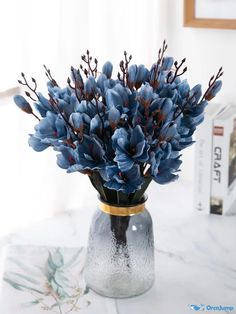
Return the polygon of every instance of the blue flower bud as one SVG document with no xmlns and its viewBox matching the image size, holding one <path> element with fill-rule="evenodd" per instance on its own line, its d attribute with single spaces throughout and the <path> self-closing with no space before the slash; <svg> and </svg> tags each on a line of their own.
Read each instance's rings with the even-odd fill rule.
<svg viewBox="0 0 236 314">
<path fill-rule="evenodd" d="M 101 74 L 98 78 L 97 81 L 97 85 L 99 89 L 100 89 L 104 96 L 105 92 L 105 88 L 104 84 L 107 79 L 106 75 L 105 74 Z"/>
<path fill-rule="evenodd" d="M 28 142 L 29 146 L 33 148 L 36 152 L 40 152 L 46 149 L 51 145 L 49 144 L 43 143 L 40 138 L 35 137 L 34 135 L 30 135 Z"/>
<path fill-rule="evenodd" d="M 158 71 L 155 69 L 157 69 L 157 65 L 155 64 L 153 64 L 150 70 L 149 74 L 149 78 L 150 82 L 155 82 L 153 81 L 157 80 L 158 76 Z"/>
<path fill-rule="evenodd" d="M 101 128 L 101 121 L 98 115 L 96 115 L 91 119 L 90 126 L 90 133 L 92 134 L 96 134 L 98 130 L 99 131 Z"/>
<path fill-rule="evenodd" d="M 153 89 L 150 85 L 146 83 L 141 89 L 139 95 L 144 101 L 148 101 L 148 102 L 152 100 L 153 94 Z"/>
<path fill-rule="evenodd" d="M 85 82 L 84 86 L 85 94 L 91 98 L 92 98 L 93 95 L 95 91 L 96 87 L 96 82 L 94 78 L 93 77 L 89 77 Z"/>
<path fill-rule="evenodd" d="M 103 65 L 102 69 L 102 73 L 106 75 L 108 79 L 111 78 L 112 74 L 113 66 L 111 62 L 109 61 L 108 61 Z"/>
<path fill-rule="evenodd" d="M 161 66 L 161 71 L 166 71 L 170 70 L 172 66 L 174 61 L 173 57 L 165 57 L 163 60 L 163 62 Z"/>
<path fill-rule="evenodd" d="M 73 127 L 74 127 L 76 131 L 81 131 L 82 133 L 83 127 L 83 121 L 82 114 L 77 112 L 75 112 L 70 115 L 69 121 Z"/>
<path fill-rule="evenodd" d="M 17 106 L 23 111 L 29 114 L 32 114 L 32 109 L 30 105 L 24 97 L 20 95 L 16 95 L 15 97 L 14 95 L 14 101 Z"/>
<path fill-rule="evenodd" d="M 131 90 L 135 84 L 136 81 L 137 71 L 138 70 L 137 65 L 131 65 L 128 70 L 128 85 Z"/>
<path fill-rule="evenodd" d="M 206 94 L 205 99 L 209 101 L 216 96 L 216 95 L 220 90 L 222 86 L 222 82 L 223 81 L 219 80 L 217 81 L 216 81 L 210 89 L 208 93 Z"/>
<path fill-rule="evenodd" d="M 146 69 L 144 65 L 139 65 L 137 71 L 135 86 L 136 89 L 138 89 L 143 83 L 147 81 L 149 74 L 149 72 L 147 68 Z"/>
<path fill-rule="evenodd" d="M 113 105 L 109 111 L 108 116 L 109 123 L 112 128 L 115 128 L 120 118 L 120 113 L 118 109 L 114 106 Z"/>
<path fill-rule="evenodd" d="M 165 98 L 162 104 L 161 110 L 162 108 L 162 113 L 165 115 L 167 115 L 173 110 L 174 106 L 172 100 L 169 98 Z"/>
<path fill-rule="evenodd" d="M 76 68 L 71 67 L 71 77 L 74 83 L 75 81 L 80 82 L 81 86 L 83 86 L 83 80 L 81 76 L 80 71 L 79 69 L 74 69 Z"/>
<path fill-rule="evenodd" d="M 193 101 L 197 103 L 200 99 L 202 95 L 201 85 L 199 84 L 198 84 L 192 88 L 189 94 L 189 98 L 192 98 L 193 96 Z"/>
</svg>

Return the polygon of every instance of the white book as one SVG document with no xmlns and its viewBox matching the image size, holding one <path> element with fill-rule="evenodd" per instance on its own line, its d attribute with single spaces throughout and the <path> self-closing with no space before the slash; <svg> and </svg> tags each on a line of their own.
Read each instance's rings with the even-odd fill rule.
<svg viewBox="0 0 236 314">
<path fill-rule="evenodd" d="M 225 110 L 225 106 L 218 104 L 210 103 L 206 109 L 203 123 L 199 126 L 195 133 L 195 138 L 196 142 L 195 147 L 195 159 L 194 166 L 195 164 L 194 187 L 194 209 L 206 213 L 210 213 L 210 197 L 211 191 L 210 187 L 211 181 L 211 173 L 212 139 L 213 135 L 212 131 L 213 127 L 213 119 L 221 112 Z"/>
<path fill-rule="evenodd" d="M 213 126 L 212 164 L 211 169 L 211 185 L 210 212 L 214 214 L 229 214 L 236 213 L 236 203 L 235 205 L 236 197 L 236 106 L 231 106 L 215 118 Z"/>
<path fill-rule="evenodd" d="M 64 314 L 68 313 L 105 314 L 117 314 L 115 299 L 101 297 L 86 287 L 86 284 L 83 277 L 83 272 L 86 252 L 86 248 L 60 248 L 41 246 L 14 245 L 6 247 L 0 259 L 1 263 L 0 276 L 0 314 L 38 314 L 53 313 Z"/>
</svg>

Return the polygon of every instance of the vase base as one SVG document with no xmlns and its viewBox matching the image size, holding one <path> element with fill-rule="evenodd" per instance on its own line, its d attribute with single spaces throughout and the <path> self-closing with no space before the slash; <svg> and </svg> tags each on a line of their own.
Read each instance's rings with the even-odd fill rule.
<svg viewBox="0 0 236 314">
<path fill-rule="evenodd" d="M 153 281 L 148 284 L 150 285 L 145 285 L 147 286 L 142 288 L 144 289 L 133 289 L 133 291 L 130 291 L 130 289 L 128 289 L 125 291 L 122 289 L 117 288 L 112 290 L 111 286 L 108 290 L 103 289 L 103 290 L 93 286 L 94 285 L 87 284 L 90 289 L 97 294 L 104 297 L 119 299 L 132 298 L 142 295 L 147 292 L 152 288 L 154 284 L 154 279 Z"/>
</svg>

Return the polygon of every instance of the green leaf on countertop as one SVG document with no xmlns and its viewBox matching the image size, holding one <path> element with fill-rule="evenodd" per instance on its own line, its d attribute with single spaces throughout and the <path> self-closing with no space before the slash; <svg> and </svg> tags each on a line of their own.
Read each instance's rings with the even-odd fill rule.
<svg viewBox="0 0 236 314">
<path fill-rule="evenodd" d="M 84 291 L 83 294 L 85 295 L 89 293 L 90 292 L 90 288 L 87 286 L 86 286 Z"/>
<path fill-rule="evenodd" d="M 34 284 L 39 284 L 39 281 L 35 280 L 35 279 L 19 273 L 15 272 L 9 272 L 6 274 L 11 276 L 12 275 L 18 277 L 27 281 Z"/>
<path fill-rule="evenodd" d="M 39 304 L 41 302 L 45 300 L 42 298 L 39 299 L 35 299 L 37 300 L 31 301 L 23 304 L 21 305 L 25 308 L 28 308 Z"/>
<path fill-rule="evenodd" d="M 65 290 L 64 291 L 63 287 L 58 284 L 54 279 L 53 277 L 50 282 L 51 287 L 55 293 L 59 296 L 60 299 L 64 299 L 69 296 Z"/>
<path fill-rule="evenodd" d="M 63 275 L 61 272 L 58 271 L 54 274 L 53 279 L 55 282 L 56 283 L 61 287 L 63 287 L 67 285 L 68 279 L 64 276 Z"/>
<path fill-rule="evenodd" d="M 51 255 L 52 260 L 54 264 L 58 268 L 62 267 L 64 264 L 64 260 L 63 256 L 60 251 L 60 249 L 57 249 L 56 252 Z"/>
<path fill-rule="evenodd" d="M 9 284 L 15 289 L 22 291 L 23 289 L 20 285 L 7 278 L 4 277 L 3 280 Z"/>
<path fill-rule="evenodd" d="M 40 294 L 44 295 L 44 292 L 41 291 L 35 288 L 27 286 L 28 285 L 18 283 L 8 278 L 4 277 L 4 281 L 11 285 L 14 288 L 18 290 L 22 290 L 21 291 L 25 289 L 28 290 L 36 292 Z"/>
<path fill-rule="evenodd" d="M 37 273 L 36 268 L 38 268 L 31 265 L 29 266 L 28 264 L 27 266 L 23 263 L 18 260 L 16 260 L 16 259 L 12 257 L 8 257 L 8 260 L 15 264 L 16 265 L 22 270 L 26 273 L 29 274 L 33 275 L 35 278 L 35 276 L 39 276 L 41 274 Z"/>
</svg>

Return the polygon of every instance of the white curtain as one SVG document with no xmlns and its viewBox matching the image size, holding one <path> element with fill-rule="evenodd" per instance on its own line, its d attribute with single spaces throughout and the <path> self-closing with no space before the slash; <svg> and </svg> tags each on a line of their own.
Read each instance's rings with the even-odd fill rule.
<svg viewBox="0 0 236 314">
<path fill-rule="evenodd" d="M 17 85 L 16 81 L 22 70 L 29 78 L 33 76 L 37 79 L 40 90 L 45 90 L 46 79 L 42 65 L 46 64 L 50 69 L 61 85 L 65 84 L 70 71 L 70 65 L 78 67 L 80 63 L 80 56 L 88 49 L 97 57 L 101 66 L 106 60 L 113 61 L 116 72 L 124 50 L 133 55 L 133 62 L 149 65 L 156 60 L 158 49 L 166 35 L 166 0 L 19 0 L 0 0 L 0 38 L 1 42 L 0 59 L 0 92 L 6 89 Z M 97 194 L 90 185 L 88 178 L 80 174 L 67 174 L 56 165 L 55 152 L 51 151 L 37 153 L 27 146 L 27 133 L 32 133 L 35 121 L 31 116 L 27 116 L 15 108 L 10 97 L 0 98 L 0 141 L 1 145 L 0 160 L 0 235 L 10 231 L 27 225 L 49 216 L 58 211 L 93 204 Z"/>
</svg>

